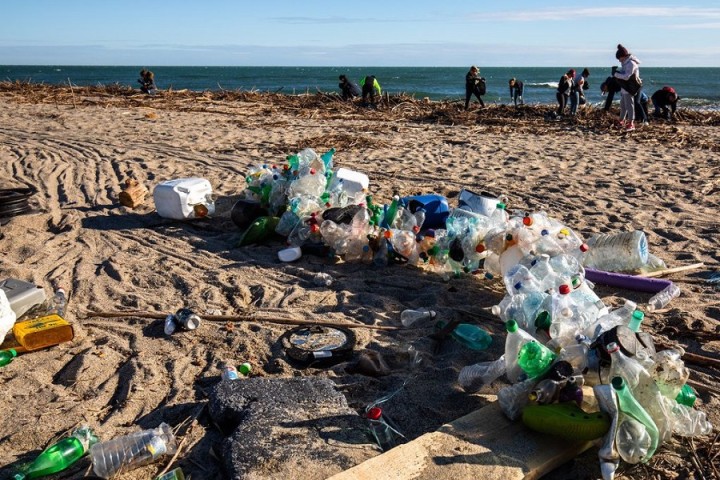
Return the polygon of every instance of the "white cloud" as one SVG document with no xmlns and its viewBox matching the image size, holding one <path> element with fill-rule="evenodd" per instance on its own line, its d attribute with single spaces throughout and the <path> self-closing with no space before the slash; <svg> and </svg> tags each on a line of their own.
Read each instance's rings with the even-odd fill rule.
<svg viewBox="0 0 720 480">
<path fill-rule="evenodd" d="M 668 25 L 668 28 L 675 29 L 706 29 L 711 30 L 720 29 L 720 22 L 707 22 L 709 23 L 685 24 Z"/>
<path fill-rule="evenodd" d="M 526 10 L 495 12 L 490 12 L 474 15 L 475 20 L 482 21 L 486 20 L 515 21 L 523 21 L 564 20 L 582 18 L 611 18 L 636 17 L 696 18 L 720 18 L 720 8 L 660 7 L 632 7 L 608 6 L 600 8 L 574 8 L 552 9 Z"/>
</svg>

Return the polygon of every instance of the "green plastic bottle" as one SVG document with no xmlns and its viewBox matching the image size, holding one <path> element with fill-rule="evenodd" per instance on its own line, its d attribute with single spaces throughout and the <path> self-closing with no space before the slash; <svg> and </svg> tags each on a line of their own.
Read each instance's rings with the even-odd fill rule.
<svg viewBox="0 0 720 480">
<path fill-rule="evenodd" d="M 540 377 L 549 371 L 557 355 L 548 348 L 536 341 L 526 343 L 522 346 L 518 354 L 518 364 L 523 371 L 528 375 L 528 378 L 533 379 Z"/>
<path fill-rule="evenodd" d="M 17 356 L 17 354 L 16 350 L 12 349 L 0 352 L 0 367 L 6 366 L 8 364 Z"/>
<path fill-rule="evenodd" d="M 476 325 L 462 323 L 457 325 L 455 329 L 451 332 L 451 336 L 460 343 L 470 349 L 479 351 L 487 349 L 492 344 L 492 337 L 488 332 Z M 440 330 L 445 327 L 445 322 L 439 321 L 436 325 L 437 329 Z"/>
<path fill-rule="evenodd" d="M 612 384 L 617 396 L 620 413 L 643 425 L 650 438 L 650 444 L 645 455 L 639 460 L 646 463 L 652 456 L 657 448 L 659 441 L 659 431 L 653 419 L 634 397 L 628 388 L 623 378 L 617 376 L 612 378 Z M 621 442 L 618 438 L 616 442 L 618 449 L 623 459 L 629 463 L 635 463 L 628 458 L 632 449 L 632 445 L 627 442 Z M 622 419 L 617 430 L 621 431 Z"/>
<path fill-rule="evenodd" d="M 387 228 L 391 228 L 397 214 L 399 206 L 399 196 L 393 196 L 391 204 L 385 208 L 384 217 L 382 223 L 382 227 Z"/>
<path fill-rule="evenodd" d="M 75 430 L 70 437 L 63 439 L 44 450 L 33 462 L 20 468 L 20 471 L 14 475 L 13 479 L 18 480 L 33 479 L 49 475 L 60 472 L 70 467 L 87 453 L 92 445 L 97 443 L 98 439 L 93 433 L 90 428 L 86 426 L 82 426 Z"/>
<path fill-rule="evenodd" d="M 685 384 L 681 389 L 680 393 L 676 396 L 675 401 L 680 404 L 684 405 L 688 407 L 693 407 L 696 400 L 696 394 L 693 388 L 689 385 Z"/>
</svg>

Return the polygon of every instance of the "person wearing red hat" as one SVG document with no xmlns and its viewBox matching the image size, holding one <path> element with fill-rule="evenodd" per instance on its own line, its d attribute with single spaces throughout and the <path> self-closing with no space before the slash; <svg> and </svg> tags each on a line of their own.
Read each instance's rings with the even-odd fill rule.
<svg viewBox="0 0 720 480">
<path fill-rule="evenodd" d="M 642 86 L 638 66 L 640 61 L 633 55 L 622 44 L 618 44 L 615 58 L 621 62 L 621 68 L 614 73 L 614 77 L 617 79 L 621 86 L 620 119 L 620 123 L 628 132 L 635 130 L 634 121 L 634 98 Z"/>
<path fill-rule="evenodd" d="M 557 89 L 556 96 L 559 106 L 557 113 L 561 117 L 568 102 L 568 99 L 572 90 L 574 81 L 575 73 L 575 69 L 571 69 L 563 75 L 558 83 L 558 87 Z"/>
</svg>

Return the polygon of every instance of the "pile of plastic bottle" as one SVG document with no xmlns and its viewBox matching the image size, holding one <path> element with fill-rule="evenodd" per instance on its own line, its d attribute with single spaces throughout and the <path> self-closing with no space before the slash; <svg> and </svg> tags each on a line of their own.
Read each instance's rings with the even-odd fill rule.
<svg viewBox="0 0 720 480">
<path fill-rule="evenodd" d="M 592 283 L 585 278 L 585 265 L 611 265 L 606 269 L 636 268 L 648 261 L 647 242 L 641 232 L 623 234 L 621 240 L 593 239 L 586 244 L 575 231 L 543 212 L 509 213 L 500 198 L 491 204 L 468 191 L 461 192 L 459 207 L 445 213 L 443 228 L 428 229 L 424 206 L 408 204 L 395 195 L 389 205 L 377 206 L 365 192 L 345 189 L 342 181 L 333 181 L 332 150 L 321 156 L 309 148 L 289 157 L 284 165 L 264 165 L 253 168 L 247 176 L 246 197 L 260 203 L 273 216 L 280 216 L 275 229 L 294 248 L 320 243 L 347 262 L 363 262 L 380 266 L 395 262 L 425 266 L 447 277 L 467 273 L 483 273 L 486 278 L 502 279 L 508 294 L 491 310 L 506 323 L 507 335 L 504 355 L 497 360 L 464 367 L 458 380 L 467 390 L 487 385 L 504 375 L 511 384 L 499 390 L 498 398 L 503 411 L 512 420 L 522 417 L 528 427 L 578 440 L 605 439 L 599 454 L 604 478 L 612 478 L 620 459 L 630 463 L 647 462 L 658 447 L 674 433 L 683 436 L 706 435 L 713 429 L 703 413 L 693 408 L 695 393 L 687 383 L 689 373 L 678 350 L 656 351 L 651 336 L 640 329 L 644 314 L 631 300 L 612 310 L 595 294 Z M 584 410 L 583 386 L 592 386 L 600 413 L 594 417 Z M 660 308 L 680 292 L 673 284 L 650 300 L 651 307 Z M 638 241 L 639 248 L 626 248 Z"/>
</svg>

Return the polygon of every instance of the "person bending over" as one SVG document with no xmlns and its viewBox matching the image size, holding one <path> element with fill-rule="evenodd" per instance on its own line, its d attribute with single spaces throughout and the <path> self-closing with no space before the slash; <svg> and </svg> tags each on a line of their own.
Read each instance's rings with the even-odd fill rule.
<svg viewBox="0 0 720 480">
<path fill-rule="evenodd" d="M 578 106 L 585 103 L 585 98 L 584 94 L 586 78 L 590 75 L 589 69 L 585 68 L 574 80 L 571 90 L 570 95 L 570 115 L 576 115 Z"/>
<path fill-rule="evenodd" d="M 352 99 L 361 95 L 361 91 L 357 84 L 351 81 L 344 75 L 339 75 L 339 87 L 341 90 L 342 99 L 347 101 Z"/>
<path fill-rule="evenodd" d="M 674 88 L 665 85 L 662 89 L 658 90 L 652 95 L 651 99 L 655 109 L 654 116 L 659 118 L 661 117 L 670 120 L 676 111 L 677 103 L 680 98 L 677 94 Z"/>
<path fill-rule="evenodd" d="M 140 79 L 137 80 L 141 85 L 141 91 L 146 94 L 153 95 L 157 89 L 157 88 L 154 82 L 154 75 L 151 71 L 143 69 L 140 73 Z"/>
<path fill-rule="evenodd" d="M 556 96 L 559 105 L 557 113 L 558 116 L 562 116 L 568 101 L 573 85 L 575 73 L 575 69 L 571 69 L 563 75 L 559 81 Z"/>
<path fill-rule="evenodd" d="M 648 125 L 648 105 L 649 99 L 646 93 L 641 89 L 640 89 L 634 98 L 634 104 L 635 118 L 643 125 Z"/>
<path fill-rule="evenodd" d="M 466 75 L 465 86 L 466 93 L 465 98 L 465 110 L 468 110 L 472 95 L 475 95 L 481 107 L 485 107 L 482 97 L 485 93 L 485 80 L 483 77 L 479 77 L 479 70 L 477 66 L 472 66 Z"/>
<path fill-rule="evenodd" d="M 381 88 L 379 83 L 374 75 L 369 75 L 364 78 L 360 81 L 360 85 L 362 88 L 362 98 L 363 104 L 368 105 L 375 105 L 376 101 L 376 96 L 381 96 L 382 93 Z"/>
<path fill-rule="evenodd" d="M 523 97 L 524 89 L 524 83 L 521 81 L 515 79 L 517 78 L 511 78 L 509 81 L 510 96 L 516 107 L 518 106 L 518 101 L 520 105 L 524 105 Z"/>
<path fill-rule="evenodd" d="M 603 96 L 607 96 L 603 109 L 606 112 L 610 110 L 615 94 L 619 93 L 621 89 L 620 85 L 614 77 L 610 76 L 601 84 L 600 89 Z"/>
</svg>

